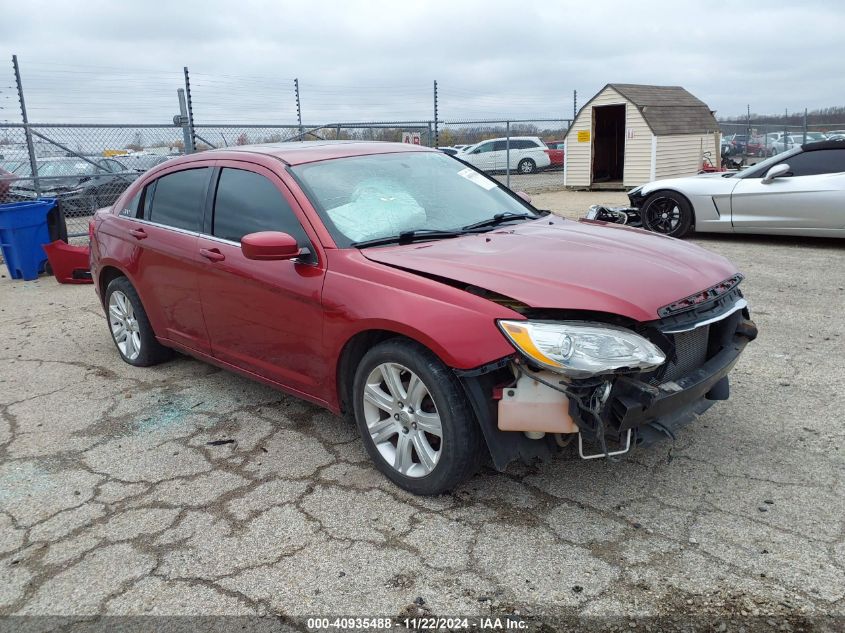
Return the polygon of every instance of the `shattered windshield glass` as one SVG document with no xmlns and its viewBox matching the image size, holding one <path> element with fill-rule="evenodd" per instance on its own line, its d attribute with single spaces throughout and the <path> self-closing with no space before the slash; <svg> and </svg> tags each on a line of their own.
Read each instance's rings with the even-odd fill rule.
<svg viewBox="0 0 845 633">
<path fill-rule="evenodd" d="M 338 246 L 347 248 L 354 243 L 395 236 L 408 231 L 460 231 L 465 226 L 493 218 L 499 214 L 540 217 L 532 207 L 507 191 L 496 181 L 439 152 L 398 152 L 392 153 L 334 159 L 296 166 L 292 170 L 314 205 Z"/>
</svg>

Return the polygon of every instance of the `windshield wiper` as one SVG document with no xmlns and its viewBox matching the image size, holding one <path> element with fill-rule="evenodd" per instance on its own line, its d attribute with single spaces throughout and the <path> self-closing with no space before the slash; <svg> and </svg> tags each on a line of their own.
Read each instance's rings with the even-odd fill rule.
<svg viewBox="0 0 845 633">
<path fill-rule="evenodd" d="M 464 232 L 452 230 L 419 229 L 413 230 L 403 231 L 396 235 L 370 239 L 351 243 L 350 246 L 357 248 L 394 244 L 405 244 L 419 240 L 449 238 L 460 236 Z"/>
<path fill-rule="evenodd" d="M 504 222 L 513 220 L 534 218 L 534 216 L 529 214 L 522 214 L 510 212 L 496 213 L 492 218 L 487 219 L 467 225 L 462 227 L 462 230 L 466 231 L 478 228 L 492 226 L 496 226 Z"/>
</svg>

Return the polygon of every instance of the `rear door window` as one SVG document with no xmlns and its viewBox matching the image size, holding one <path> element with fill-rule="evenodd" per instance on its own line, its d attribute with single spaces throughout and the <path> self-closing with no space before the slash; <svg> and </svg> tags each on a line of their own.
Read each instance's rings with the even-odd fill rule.
<svg viewBox="0 0 845 633">
<path fill-rule="evenodd" d="M 215 237 L 239 243 L 243 235 L 263 231 L 277 231 L 287 233 L 295 238 L 300 246 L 307 246 L 309 241 L 299 221 L 282 192 L 266 176 L 250 171 L 223 167 L 220 174 L 215 198 L 212 231 Z"/>
<path fill-rule="evenodd" d="M 151 186 L 147 187 L 145 199 L 145 217 L 152 222 L 163 225 L 199 233 L 202 221 L 203 209 L 211 171 L 211 167 L 181 170 L 164 176 L 155 181 L 154 194 L 149 196 Z M 151 204 L 147 199 L 152 198 Z"/>
</svg>

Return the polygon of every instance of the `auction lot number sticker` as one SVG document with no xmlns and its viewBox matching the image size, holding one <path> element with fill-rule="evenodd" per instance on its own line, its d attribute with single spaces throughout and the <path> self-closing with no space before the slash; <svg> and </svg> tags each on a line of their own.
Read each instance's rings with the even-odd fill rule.
<svg viewBox="0 0 845 633">
<path fill-rule="evenodd" d="M 430 617 L 422 616 L 418 617 L 392 618 L 388 617 L 316 617 L 308 618 L 306 623 L 308 629 L 313 631 L 330 630 L 350 630 L 354 631 L 365 630 L 450 630 L 523 630 L 528 628 L 528 623 L 517 619 L 493 617 L 470 618 L 464 617 Z"/>
</svg>

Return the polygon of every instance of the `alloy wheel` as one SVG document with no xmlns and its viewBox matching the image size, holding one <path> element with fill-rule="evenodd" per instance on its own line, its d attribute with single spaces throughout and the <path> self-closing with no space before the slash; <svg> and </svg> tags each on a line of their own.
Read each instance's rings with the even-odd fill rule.
<svg viewBox="0 0 845 633">
<path fill-rule="evenodd" d="M 112 335 L 121 353 L 129 360 L 137 359 L 141 351 L 141 341 L 140 330 L 133 306 L 126 294 L 119 290 L 115 290 L 109 297 L 108 316 Z"/>
<path fill-rule="evenodd" d="M 395 470 L 405 476 L 414 478 L 423 477 L 431 473 L 437 465 L 443 451 L 443 433 L 441 419 L 428 388 L 418 376 L 403 365 L 396 363 L 382 363 L 374 368 L 367 378 L 363 394 L 363 405 L 367 429 L 376 448 L 386 462 Z"/>
<path fill-rule="evenodd" d="M 682 211 L 676 201 L 670 198 L 657 198 L 650 203 L 645 211 L 645 223 L 648 228 L 653 231 L 664 234 L 670 234 L 678 227 L 682 220 L 681 215 Z"/>
</svg>

